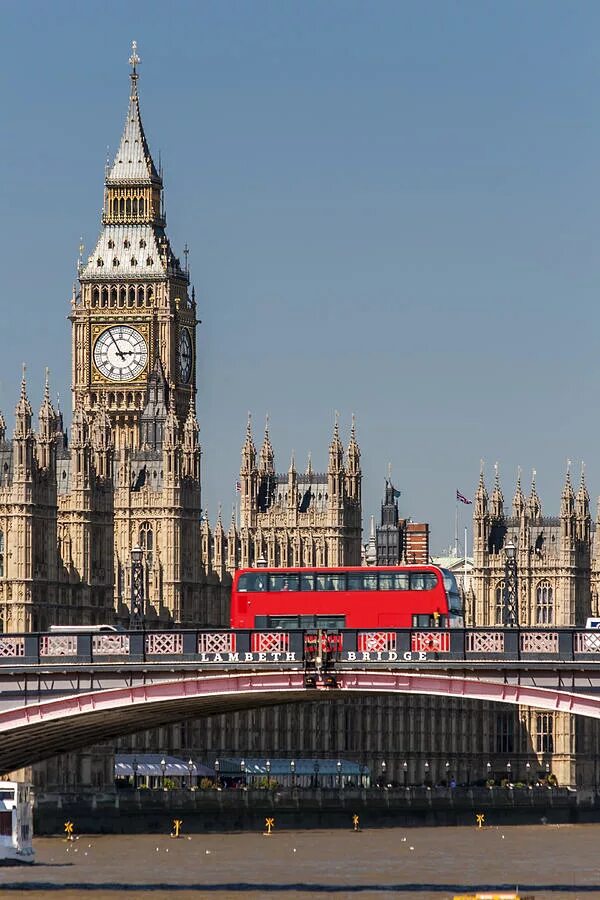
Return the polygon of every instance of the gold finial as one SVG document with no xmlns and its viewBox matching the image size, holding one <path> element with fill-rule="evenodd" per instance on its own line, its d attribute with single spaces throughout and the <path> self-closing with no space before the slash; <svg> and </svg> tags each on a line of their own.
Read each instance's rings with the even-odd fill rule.
<svg viewBox="0 0 600 900">
<path fill-rule="evenodd" d="M 137 41 L 133 39 L 132 44 L 132 53 L 129 59 L 129 63 L 132 68 L 132 74 L 135 75 L 137 65 L 141 63 L 141 60 L 137 53 Z"/>
<path fill-rule="evenodd" d="M 131 95 L 132 99 L 137 97 L 137 82 L 138 76 L 137 71 L 137 67 L 141 62 L 141 60 L 137 53 L 137 43 L 134 39 L 132 42 L 132 53 L 129 59 L 129 62 L 132 68 L 130 75 L 131 81 Z"/>
</svg>

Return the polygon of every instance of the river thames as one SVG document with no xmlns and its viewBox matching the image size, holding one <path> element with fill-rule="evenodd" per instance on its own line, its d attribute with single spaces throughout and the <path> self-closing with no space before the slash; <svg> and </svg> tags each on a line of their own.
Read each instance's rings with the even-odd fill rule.
<svg viewBox="0 0 600 900">
<path fill-rule="evenodd" d="M 539 898 L 600 897 L 600 825 L 562 825 L 369 829 L 359 832 L 339 830 L 276 831 L 270 837 L 257 833 L 185 835 L 173 840 L 166 836 L 82 836 L 70 843 L 57 837 L 36 839 L 37 864 L 33 867 L 7 867 L 0 869 L 0 897 L 24 892 L 31 898 L 59 897 L 63 900 L 134 898 L 219 898 L 253 900 L 266 896 L 293 898 L 322 897 L 415 897 L 442 900 L 459 892 L 519 887 L 521 891 Z"/>
</svg>

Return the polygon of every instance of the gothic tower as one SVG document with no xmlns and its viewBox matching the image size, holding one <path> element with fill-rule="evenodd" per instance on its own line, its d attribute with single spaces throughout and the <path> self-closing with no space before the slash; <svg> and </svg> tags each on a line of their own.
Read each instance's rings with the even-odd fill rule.
<svg viewBox="0 0 600 900">
<path fill-rule="evenodd" d="M 72 299 L 72 384 L 74 407 L 79 403 L 89 418 L 103 400 L 114 429 L 113 442 L 115 449 L 137 449 L 140 444 L 140 418 L 146 401 L 149 378 L 157 359 L 169 390 L 173 392 L 176 413 L 180 421 L 186 420 L 191 395 L 195 396 L 195 353 L 196 305 L 193 291 L 189 294 L 189 275 L 172 252 L 165 230 L 162 177 L 152 159 L 140 116 L 137 67 L 140 61 L 134 41 L 131 65 L 129 103 L 122 137 L 112 166 L 106 170 L 101 232 L 94 250 L 87 262 L 79 268 L 80 291 Z"/>
</svg>

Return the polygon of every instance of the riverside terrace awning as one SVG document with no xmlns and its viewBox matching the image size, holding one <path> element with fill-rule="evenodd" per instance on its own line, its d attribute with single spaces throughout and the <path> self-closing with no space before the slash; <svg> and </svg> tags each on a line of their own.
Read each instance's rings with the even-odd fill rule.
<svg viewBox="0 0 600 900">
<path fill-rule="evenodd" d="M 139 753 L 141 754 L 115 754 L 115 764 L 114 769 L 115 777 L 132 777 L 134 773 L 134 759 L 137 767 L 136 772 L 138 777 L 154 776 L 162 777 L 163 773 L 160 761 L 164 760 L 166 764 L 164 773 L 166 777 L 189 777 L 188 762 L 180 758 L 164 755 Z M 214 770 L 194 760 L 194 768 L 191 773 L 193 778 L 214 778 L 215 774 Z"/>
<path fill-rule="evenodd" d="M 365 778 L 370 777 L 370 769 L 364 765 L 361 770 L 360 764 L 350 760 L 341 759 L 341 769 L 338 769 L 338 759 L 294 758 L 295 766 L 295 775 L 298 777 L 315 775 L 315 765 L 318 765 L 318 773 L 320 777 L 335 776 L 339 774 L 346 778 L 360 778 L 361 774 Z M 266 757 L 264 758 L 243 758 L 244 768 L 241 767 L 242 758 L 219 758 L 219 771 L 221 776 L 240 776 L 244 771 L 247 776 L 267 776 Z M 280 776 L 290 776 L 292 771 L 290 765 L 291 759 L 269 758 L 271 777 Z"/>
</svg>

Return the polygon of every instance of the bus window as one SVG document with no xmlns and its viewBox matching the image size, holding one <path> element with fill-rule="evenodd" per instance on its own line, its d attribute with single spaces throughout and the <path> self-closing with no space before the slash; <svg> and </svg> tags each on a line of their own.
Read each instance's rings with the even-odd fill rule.
<svg viewBox="0 0 600 900">
<path fill-rule="evenodd" d="M 374 573 L 370 574 L 348 573 L 348 590 L 357 591 L 377 590 L 377 575 Z"/>
<path fill-rule="evenodd" d="M 269 575 L 269 591 L 292 591 L 297 592 L 299 589 L 299 576 L 296 574 L 279 574 L 275 575 Z"/>
<path fill-rule="evenodd" d="M 411 590 L 433 590 L 437 585 L 437 576 L 431 572 L 421 572 L 419 573 L 411 573 L 410 578 L 410 586 Z"/>
<path fill-rule="evenodd" d="M 258 574 L 254 573 L 246 573 L 239 576 L 237 592 L 259 592 L 266 591 L 266 577 L 262 573 Z"/>
<path fill-rule="evenodd" d="M 392 590 L 409 590 L 409 577 L 408 573 L 379 572 L 379 589 L 383 591 Z"/>
<path fill-rule="evenodd" d="M 314 577 L 311 573 L 311 575 L 300 574 L 300 589 L 303 591 L 314 591 Z"/>
<path fill-rule="evenodd" d="M 320 573 L 316 575 L 316 590 L 321 591 L 343 591 L 346 589 L 345 584 L 345 574 L 333 573 L 329 574 L 325 573 Z"/>
</svg>

